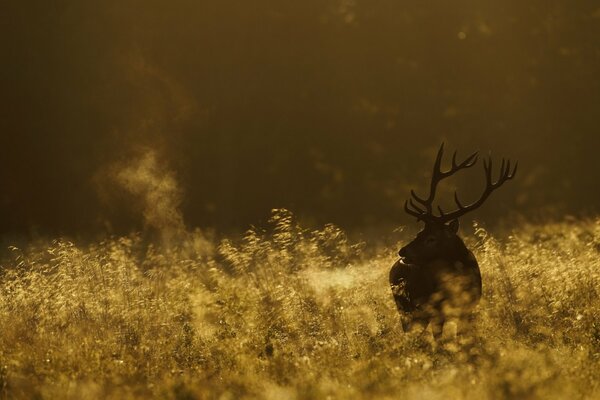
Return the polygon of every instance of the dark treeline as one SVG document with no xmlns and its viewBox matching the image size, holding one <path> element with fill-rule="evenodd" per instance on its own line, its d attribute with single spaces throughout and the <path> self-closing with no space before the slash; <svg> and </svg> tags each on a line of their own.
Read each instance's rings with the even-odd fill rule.
<svg viewBox="0 0 600 400">
<path fill-rule="evenodd" d="M 51 233 L 90 232 L 110 225 L 118 233 L 141 227 L 142 216 L 106 175 L 113 165 L 123 165 L 146 147 L 158 152 L 165 168 L 174 171 L 183 194 L 182 213 L 188 226 L 213 226 L 223 229 L 241 229 L 266 217 L 272 207 L 288 207 L 299 215 L 352 228 L 408 221 L 401 208 L 410 187 L 425 189 L 434 154 L 442 139 L 465 154 L 476 149 L 521 160 L 519 176 L 475 216 L 493 221 L 513 209 L 522 214 L 536 213 L 593 212 L 600 201 L 598 160 L 600 103 L 600 8 L 595 1 L 433 1 L 429 2 L 340 0 L 252 1 L 129 0 L 90 2 L 59 0 L 38 2 L 7 1 L 3 6 L 0 40 L 2 44 L 0 128 L 0 224 L 4 233 L 34 230 Z M 476 197 L 484 182 L 479 169 L 456 179 L 465 200 Z"/>
</svg>

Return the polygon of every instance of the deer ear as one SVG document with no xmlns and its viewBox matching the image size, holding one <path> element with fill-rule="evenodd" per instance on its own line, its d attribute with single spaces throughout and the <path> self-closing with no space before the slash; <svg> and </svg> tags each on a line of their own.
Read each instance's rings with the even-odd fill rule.
<svg viewBox="0 0 600 400">
<path fill-rule="evenodd" d="M 448 226 L 452 232 L 456 234 L 458 232 L 459 226 L 459 220 L 457 219 L 453 219 L 448 225 Z"/>
</svg>

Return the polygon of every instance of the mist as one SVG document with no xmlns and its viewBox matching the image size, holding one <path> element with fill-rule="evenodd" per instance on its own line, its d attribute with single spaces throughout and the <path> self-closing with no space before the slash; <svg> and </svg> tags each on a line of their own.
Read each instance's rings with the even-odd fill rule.
<svg viewBox="0 0 600 400">
<path fill-rule="evenodd" d="M 433 1 L 426 4 L 408 2 L 341 0 L 321 1 L 195 2 L 179 0 L 169 2 L 124 0 L 95 3 L 68 1 L 28 3 L 12 1 L 5 3 L 1 26 L 4 55 L 0 70 L 3 87 L 0 126 L 0 233 L 82 234 L 100 231 L 119 233 L 150 227 L 168 235 L 188 227 L 213 227 L 223 230 L 238 230 L 268 218 L 271 208 L 287 208 L 306 220 L 354 229 L 411 221 L 401 208 L 411 189 L 426 189 L 435 153 L 441 142 L 465 156 L 475 150 L 520 161 L 519 176 L 472 217 L 494 223 L 511 214 L 542 218 L 597 213 L 600 195 L 596 187 L 600 174 L 595 161 L 600 140 L 597 129 L 600 116 L 600 9 L 594 1 L 516 2 Z M 485 182 L 479 165 L 440 191 L 450 204 L 456 187 L 465 201 L 476 198 Z"/>
</svg>

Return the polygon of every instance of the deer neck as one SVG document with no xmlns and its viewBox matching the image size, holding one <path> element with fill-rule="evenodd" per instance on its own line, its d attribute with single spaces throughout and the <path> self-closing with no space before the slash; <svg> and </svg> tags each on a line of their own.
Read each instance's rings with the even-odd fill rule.
<svg viewBox="0 0 600 400">
<path fill-rule="evenodd" d="M 447 262 L 453 264 L 457 262 L 465 263 L 469 261 L 473 257 L 471 252 L 459 237 L 455 244 L 451 247 L 450 251 L 444 255 L 443 259 Z"/>
</svg>

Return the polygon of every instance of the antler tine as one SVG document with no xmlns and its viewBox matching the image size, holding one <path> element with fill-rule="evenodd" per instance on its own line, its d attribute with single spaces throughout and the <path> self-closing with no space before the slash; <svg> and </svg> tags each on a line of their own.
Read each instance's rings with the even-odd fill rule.
<svg viewBox="0 0 600 400">
<path fill-rule="evenodd" d="M 436 159 L 434 165 L 434 174 L 437 170 L 437 172 L 441 172 L 441 161 L 443 156 L 445 143 L 443 142 L 442 142 L 437 154 Z"/>
<path fill-rule="evenodd" d="M 505 181 L 509 179 L 510 173 L 510 160 L 507 160 L 506 170 L 504 171 L 503 176 L 505 177 L 504 179 Z"/>
<path fill-rule="evenodd" d="M 489 156 L 483 160 L 483 166 L 486 179 L 486 186 L 483 193 L 477 201 L 467 206 L 463 206 L 458 197 L 457 191 L 455 192 L 454 199 L 457 206 L 458 210 L 450 213 L 444 214 L 437 218 L 438 221 L 443 223 L 457 218 L 481 206 L 493 191 L 497 189 L 508 180 L 513 179 L 517 171 L 518 163 L 515 163 L 515 167 L 511 170 L 511 161 L 503 158 L 500 169 L 500 174 L 497 180 L 494 183 L 492 175 L 493 163 L 491 156 Z"/>
<path fill-rule="evenodd" d="M 433 202 L 438 183 L 443 179 L 448 177 L 454 174 L 461 169 L 472 167 L 477 162 L 478 156 L 478 152 L 476 151 L 459 164 L 456 160 L 457 156 L 457 151 L 454 152 L 452 158 L 452 167 L 447 171 L 442 171 L 441 166 L 441 162 L 443 157 L 444 147 L 444 143 L 442 142 L 436 158 L 433 170 L 431 184 L 430 193 L 427 199 L 422 199 L 415 195 L 414 191 L 410 191 L 416 199 L 422 204 L 427 207 L 428 211 L 431 212 L 431 203 Z"/>
<path fill-rule="evenodd" d="M 438 208 L 440 215 L 436 217 L 433 213 L 433 203 L 436 194 L 437 186 L 441 180 L 454 174 L 459 170 L 472 167 L 478 161 L 478 152 L 475 152 L 459 163 L 457 161 L 457 151 L 454 152 L 451 160 L 452 164 L 449 170 L 443 172 L 441 165 L 444 152 L 445 143 L 442 142 L 439 149 L 434 163 L 430 185 L 430 190 L 429 194 L 426 198 L 422 198 L 416 194 L 414 190 L 411 190 L 411 198 L 405 204 L 405 211 L 421 220 L 433 221 L 446 218 L 447 214 L 439 207 Z M 491 173 L 489 181 L 491 184 Z M 487 171 L 487 166 L 483 166 L 485 167 Z M 415 204 L 416 201 L 419 205 Z"/>
<path fill-rule="evenodd" d="M 429 221 L 430 217 L 428 213 L 423 210 L 419 207 L 410 199 L 410 200 L 405 201 L 404 205 L 404 209 L 408 214 L 413 216 L 417 218 L 417 220 Z"/>
<path fill-rule="evenodd" d="M 518 161 L 514 163 L 516 164 L 515 165 L 513 171 L 510 175 L 509 179 L 513 179 L 516 174 L 518 165 Z"/>
<path fill-rule="evenodd" d="M 404 204 L 404 208 L 405 212 L 409 214 L 410 215 L 417 217 L 415 218 L 420 218 L 420 214 L 417 212 L 410 209 L 408 203 L 408 199 Z"/>
<path fill-rule="evenodd" d="M 426 210 L 424 210 L 419 206 L 414 203 L 413 199 L 409 199 L 409 204 L 413 209 L 421 214 L 425 214 L 426 212 Z"/>
<path fill-rule="evenodd" d="M 459 208 L 459 209 L 463 209 L 464 207 L 461 203 L 458 197 L 458 195 L 456 191 L 455 190 L 454 197 L 455 203 L 456 203 Z"/>
<path fill-rule="evenodd" d="M 436 189 L 438 182 L 442 179 L 444 174 L 441 170 L 441 162 L 443 157 L 444 149 L 444 142 L 442 142 L 437 154 L 433 169 L 430 187 L 430 191 L 429 196 L 425 199 L 422 198 L 415 193 L 414 190 L 411 190 L 411 196 L 422 205 L 426 208 L 426 212 L 432 215 L 432 203 L 435 196 Z"/>
<path fill-rule="evenodd" d="M 493 186 L 495 187 L 499 187 L 501 185 L 506 181 L 512 179 L 514 176 L 514 171 L 511 175 L 511 171 L 510 160 L 507 160 L 503 159 L 499 177 L 497 181 Z"/>
<path fill-rule="evenodd" d="M 473 166 L 477 162 L 478 158 L 478 151 L 475 152 L 469 156 L 465 162 L 465 167 L 467 168 Z"/>
<path fill-rule="evenodd" d="M 486 182 L 488 186 L 492 184 L 492 160 L 490 155 L 487 159 L 488 160 L 484 159 L 484 169 L 486 178 Z"/>
<path fill-rule="evenodd" d="M 432 215 L 432 204 L 435 197 L 437 186 L 440 180 L 444 178 L 444 174 L 441 169 L 441 163 L 443 156 L 445 143 L 442 142 L 435 161 L 430 185 L 430 191 L 429 195 L 427 199 L 423 204 L 427 207 L 427 211 Z"/>
<path fill-rule="evenodd" d="M 475 152 L 465 159 L 462 163 L 458 164 L 456 162 L 457 151 L 455 151 L 453 155 L 452 162 L 452 169 L 445 174 L 450 175 L 454 173 L 460 169 L 472 167 L 477 161 L 478 157 L 478 151 Z"/>
<path fill-rule="evenodd" d="M 424 205 L 428 204 L 427 203 L 427 200 L 420 198 L 411 188 L 411 196 L 420 203 Z"/>
</svg>

